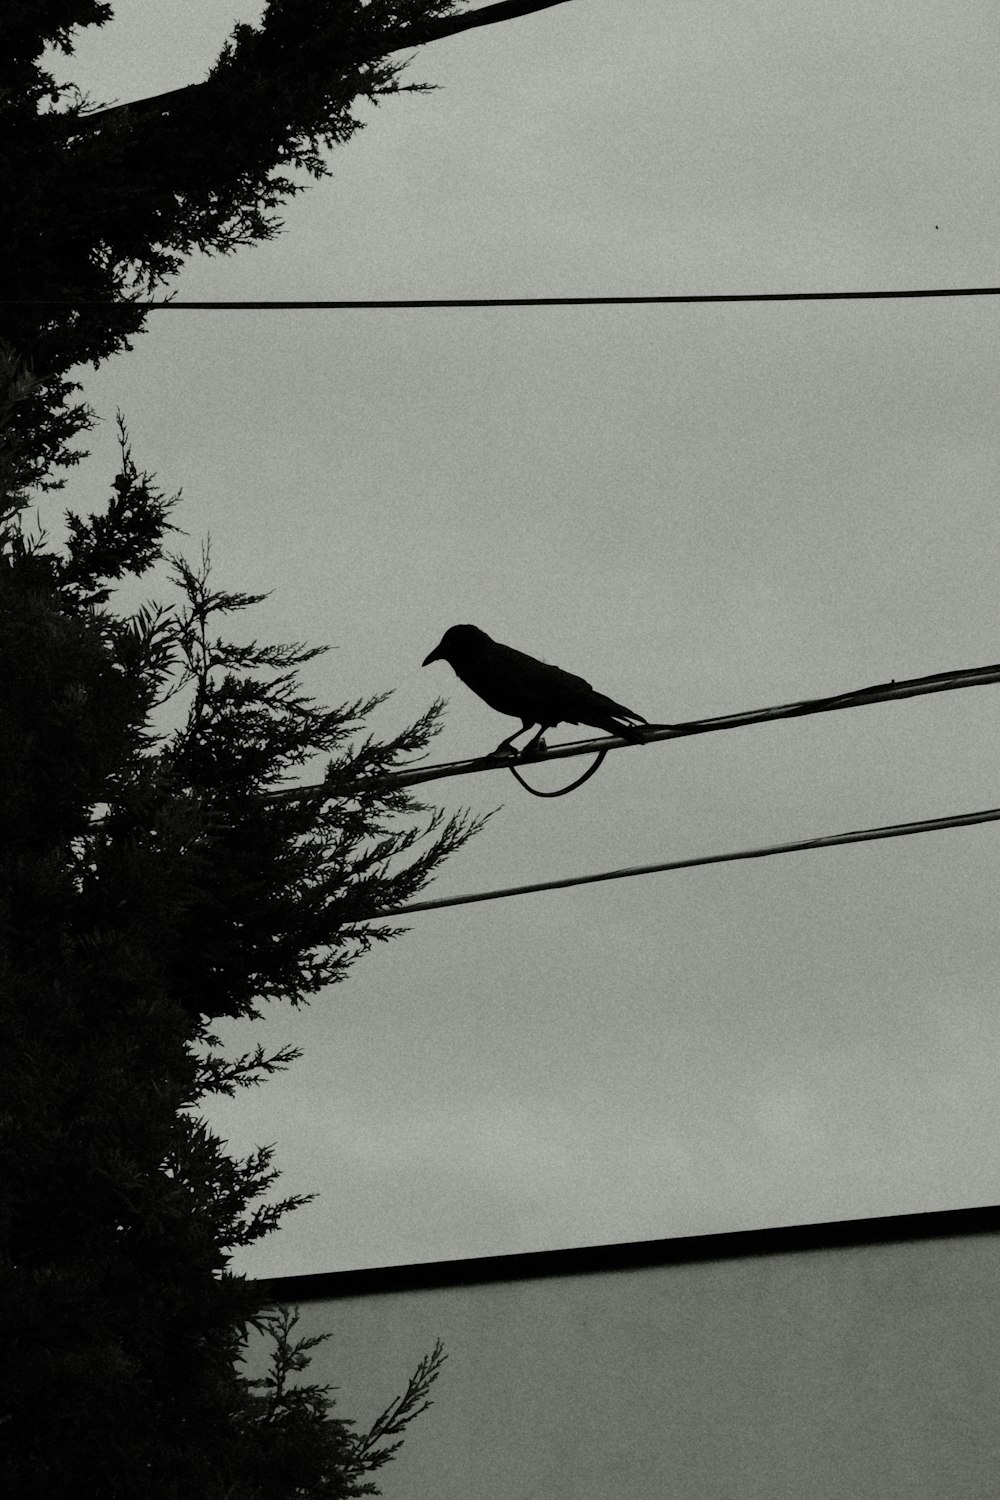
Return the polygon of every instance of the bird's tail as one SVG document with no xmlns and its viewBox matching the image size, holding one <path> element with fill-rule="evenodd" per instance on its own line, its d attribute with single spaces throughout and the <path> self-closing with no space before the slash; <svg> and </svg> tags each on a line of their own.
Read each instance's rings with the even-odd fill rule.
<svg viewBox="0 0 1000 1500">
<path fill-rule="evenodd" d="M 625 710 L 619 712 L 595 713 L 586 721 L 610 734 L 620 736 L 638 744 L 644 743 L 650 728 L 645 720 L 638 715 Z"/>
<path fill-rule="evenodd" d="M 650 727 L 645 720 L 640 720 L 638 724 L 630 721 L 620 720 L 612 723 L 610 731 L 637 744 L 645 743 Z"/>
</svg>

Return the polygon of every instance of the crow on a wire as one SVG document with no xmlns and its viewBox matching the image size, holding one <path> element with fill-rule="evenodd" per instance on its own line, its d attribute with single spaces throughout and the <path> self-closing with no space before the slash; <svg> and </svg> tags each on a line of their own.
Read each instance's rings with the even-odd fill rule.
<svg viewBox="0 0 1000 1500">
<path fill-rule="evenodd" d="M 474 625 L 462 624 L 448 628 L 437 647 L 424 659 L 423 666 L 440 659 L 447 661 L 465 684 L 497 712 L 520 719 L 522 727 L 500 744 L 494 754 L 512 750 L 512 740 L 533 725 L 539 725 L 538 733 L 520 752 L 523 756 L 544 747 L 544 731 L 561 722 L 588 725 L 642 744 L 646 736 L 635 726 L 648 723 L 642 716 L 596 691 L 582 678 L 498 642 Z"/>
</svg>

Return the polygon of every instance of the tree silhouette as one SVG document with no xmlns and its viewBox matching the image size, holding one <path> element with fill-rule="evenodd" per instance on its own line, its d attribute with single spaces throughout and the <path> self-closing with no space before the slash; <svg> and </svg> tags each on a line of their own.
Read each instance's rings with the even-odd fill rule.
<svg viewBox="0 0 1000 1500">
<path fill-rule="evenodd" d="M 197 1112 L 206 1095 L 254 1085 L 294 1061 L 294 1049 L 225 1057 L 213 1028 L 220 1018 L 251 1017 L 270 999 L 302 1004 L 345 975 L 354 959 L 400 931 L 364 919 L 410 899 L 482 823 L 429 811 L 385 774 L 425 747 L 439 725 L 440 704 L 388 741 L 364 729 L 379 696 L 328 709 L 306 695 L 298 673 L 320 648 L 234 640 L 228 627 L 261 597 L 215 587 L 208 561 L 173 557 L 175 595 L 129 614 L 116 604 L 116 589 L 166 557 L 174 504 L 134 462 L 123 428 L 120 468 L 101 512 L 69 515 L 63 547 L 26 523 L 30 487 L 57 488 L 79 455 L 70 445 L 92 422 L 72 378 L 74 366 L 125 350 L 143 323 L 140 309 L 108 306 L 162 283 L 194 248 L 223 252 L 270 237 L 297 171 L 321 175 L 324 149 L 354 133 L 351 100 L 396 92 L 399 69 L 378 56 L 379 38 L 453 12 L 434 0 L 270 0 L 259 28 L 238 27 L 197 102 L 183 110 L 123 110 L 89 128 L 90 103 L 45 73 L 44 50 L 111 16 L 103 0 L 10 0 L 0 11 L 0 165 L 6 186 L 0 317 L 0 1319 L 7 1354 L 0 1398 L 0 1482 L 10 1495 L 258 1500 L 374 1493 L 366 1476 L 392 1456 L 391 1437 L 422 1409 L 441 1351 L 422 1361 L 404 1396 L 359 1436 L 319 1388 L 290 1385 L 308 1350 L 261 1306 L 259 1290 L 227 1269 L 232 1251 L 267 1235 L 302 1198 L 269 1201 L 276 1174 L 269 1148 L 234 1159 Z M 281 1388 L 248 1382 L 236 1363 L 247 1328 L 264 1320 L 273 1335 Z M 318 757 L 327 763 L 323 794 L 291 799 L 268 796 Z"/>
<path fill-rule="evenodd" d="M 179 602 L 123 615 L 114 608 L 114 581 L 141 574 L 162 554 L 172 504 L 134 464 L 123 433 L 122 462 L 106 511 L 85 520 L 73 515 L 62 554 L 12 519 L 0 534 L 0 1127 L 0 1309 L 9 1373 L 0 1423 L 0 1465 L 6 1493 L 87 1496 L 362 1494 L 346 1486 L 374 1467 L 378 1449 L 316 1406 L 308 1447 L 332 1455 L 325 1488 L 280 1488 L 273 1464 L 273 1422 L 233 1365 L 247 1326 L 261 1313 L 259 1291 L 226 1269 L 231 1251 L 265 1236 L 302 1198 L 262 1201 L 276 1178 L 270 1148 L 234 1160 L 197 1112 L 205 1095 L 253 1085 L 294 1060 L 294 1050 L 225 1058 L 212 1027 L 222 1017 L 254 1017 L 266 999 L 301 1003 L 344 976 L 355 958 L 400 929 L 355 924 L 412 896 L 481 823 L 425 811 L 385 773 L 425 746 L 437 727 L 440 704 L 389 742 L 358 735 L 377 698 L 329 710 L 303 693 L 297 671 L 319 649 L 234 642 L 219 627 L 226 616 L 249 610 L 261 597 L 214 589 L 208 565 L 174 560 Z M 318 755 L 328 762 L 323 794 L 270 800 L 266 794 Z M 171 695 L 185 706 L 179 728 L 155 733 L 155 715 Z"/>
<path fill-rule="evenodd" d="M 357 102 L 428 87 L 400 83 L 404 61 L 390 61 L 390 54 L 474 26 L 530 14 L 566 0 L 504 0 L 476 11 L 459 11 L 452 0 L 268 0 L 259 25 L 239 24 L 202 83 L 121 108 L 100 110 L 73 85 L 58 86 L 42 62 L 47 47 L 71 51 L 75 31 L 108 22 L 113 7 L 104 0 L 6 0 L 0 11 L 0 179 L 4 184 L 4 231 L 0 243 L 0 347 L 36 377 L 36 385 L 16 403 L 7 425 L 8 449 L 16 451 L 16 474 L 20 485 L 57 485 L 53 472 L 80 459 L 71 442 L 90 422 L 69 371 L 127 349 L 144 324 L 142 309 L 121 304 L 149 294 L 176 272 L 194 249 L 222 254 L 272 238 L 280 227 L 277 209 L 309 179 L 327 173 L 325 150 L 348 141 L 361 125 L 351 109 Z"/>
</svg>

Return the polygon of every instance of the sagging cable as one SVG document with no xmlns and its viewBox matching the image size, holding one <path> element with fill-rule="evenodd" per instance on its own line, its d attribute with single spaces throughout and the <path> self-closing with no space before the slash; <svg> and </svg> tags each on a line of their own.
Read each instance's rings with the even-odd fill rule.
<svg viewBox="0 0 1000 1500">
<path fill-rule="evenodd" d="M 533 796 L 545 798 L 551 798 L 563 796 L 578 788 L 597 772 L 608 752 L 606 748 L 597 752 L 595 759 L 589 767 L 574 781 L 568 785 L 555 790 L 547 791 L 535 788 L 520 775 L 512 763 L 509 767 L 511 773 L 521 786 Z"/>
</svg>

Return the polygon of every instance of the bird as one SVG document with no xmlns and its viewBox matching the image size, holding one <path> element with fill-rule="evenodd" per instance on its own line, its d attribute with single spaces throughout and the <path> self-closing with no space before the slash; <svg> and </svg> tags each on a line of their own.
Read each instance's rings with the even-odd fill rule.
<svg viewBox="0 0 1000 1500">
<path fill-rule="evenodd" d="M 434 650 L 423 660 L 423 667 L 442 659 L 450 664 L 461 681 L 496 711 L 521 720 L 521 728 L 501 743 L 493 754 L 515 754 L 512 741 L 534 724 L 539 726 L 536 736 L 519 752 L 522 757 L 544 748 L 544 731 L 562 722 L 588 725 L 642 744 L 646 737 L 637 726 L 648 722 L 640 715 L 594 690 L 587 680 L 492 639 L 485 631 L 469 623 L 449 627 Z"/>
</svg>

